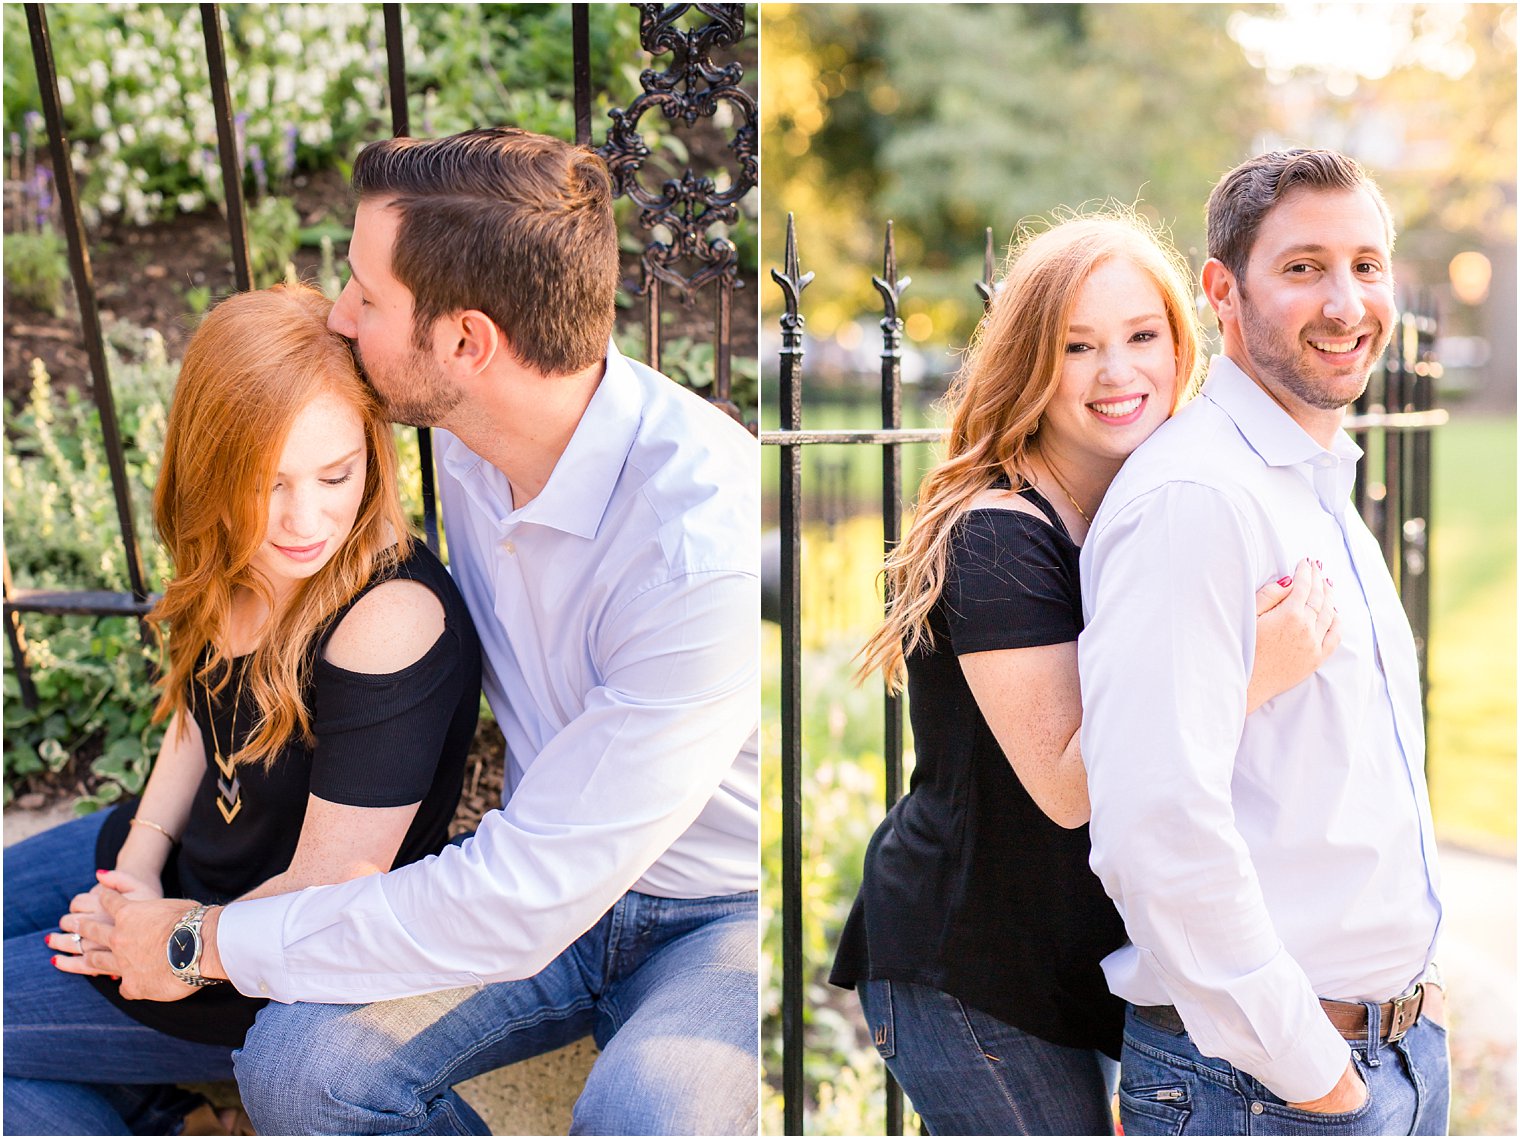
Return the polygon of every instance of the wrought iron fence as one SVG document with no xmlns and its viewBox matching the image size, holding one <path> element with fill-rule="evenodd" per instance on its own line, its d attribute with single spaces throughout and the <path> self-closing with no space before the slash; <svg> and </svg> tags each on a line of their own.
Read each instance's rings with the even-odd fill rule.
<svg viewBox="0 0 1520 1139">
<path fill-rule="evenodd" d="M 801 601 L 803 509 L 802 448 L 822 445 L 873 446 L 881 449 L 881 513 L 884 555 L 898 543 L 903 510 L 901 448 L 907 444 L 940 442 L 944 429 L 902 428 L 902 331 L 897 304 L 910 279 L 899 276 L 891 222 L 886 225 L 881 274 L 871 279 L 881 298 L 880 430 L 808 430 L 803 423 L 804 318 L 800 298 L 815 274 L 802 272 L 793 218 L 789 214 L 783 267 L 770 273 L 784 295 L 779 360 L 779 429 L 761 432 L 761 444 L 779 448 L 781 751 L 782 1088 L 785 1134 L 800 1135 L 805 1130 L 804 1036 L 805 988 L 803 887 L 802 650 L 803 615 Z M 1427 686 L 1426 660 L 1430 590 L 1428 564 L 1431 499 L 1431 429 L 1447 421 L 1446 412 L 1435 407 L 1435 308 L 1428 296 L 1410 297 L 1383 359 L 1345 425 L 1368 456 L 1359 466 L 1353 499 L 1372 532 L 1378 537 L 1415 634 L 1423 699 Z M 885 812 L 901 797 L 903 769 L 903 704 L 900 697 L 884 692 Z M 992 302 L 995 269 L 993 235 L 987 229 L 982 280 L 971 283 L 985 306 Z M 903 1097 L 887 1074 L 886 1133 L 903 1134 Z"/>
<path fill-rule="evenodd" d="M 723 230 L 739 218 L 739 204 L 758 183 L 758 129 L 755 99 L 742 85 L 743 64 L 715 62 L 714 52 L 737 45 L 746 36 L 744 4 L 673 4 L 637 3 L 641 47 L 657 60 L 668 55 L 666 68 L 647 67 L 640 76 L 641 92 L 627 108 L 612 110 L 604 142 L 597 149 L 612 170 L 614 194 L 638 205 L 637 226 L 646 235 L 640 258 L 640 276 L 629 291 L 642 301 L 647 363 L 661 368 L 661 312 L 667 290 L 687 300 L 710 290 L 713 298 L 711 400 L 742 421 L 746 417 L 732 398 L 733 294 L 743 286 L 738 249 Z M 8 554 L 4 562 L 4 617 L 20 694 L 28 707 L 36 707 L 36 696 L 21 613 L 143 617 L 153 605 L 143 567 L 108 368 L 92 270 L 45 4 L 26 4 L 25 10 L 61 217 L 90 372 L 92 397 L 99 416 L 129 582 L 129 592 L 21 589 L 13 584 Z M 243 186 L 243 156 L 239 154 L 219 4 L 200 5 L 235 286 L 240 292 L 253 286 Z M 650 187 L 643 182 L 652 153 L 637 129 L 642 116 L 656 108 L 671 126 L 685 129 L 709 119 L 725 104 L 732 109 L 728 146 L 735 168 L 723 182 L 689 168 Z M 575 142 L 593 146 L 589 3 L 570 4 Z M 385 4 L 382 11 L 392 132 L 398 137 L 410 134 L 402 4 Z M 438 549 L 438 526 L 429 430 L 418 429 L 425 536 L 431 548 Z"/>
</svg>

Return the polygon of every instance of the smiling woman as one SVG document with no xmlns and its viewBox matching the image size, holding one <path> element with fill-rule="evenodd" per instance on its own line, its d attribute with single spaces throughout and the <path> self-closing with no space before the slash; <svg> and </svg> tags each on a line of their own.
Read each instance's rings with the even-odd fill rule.
<svg viewBox="0 0 1520 1139">
<path fill-rule="evenodd" d="M 170 629 L 159 716 L 170 720 L 165 743 L 140 801 L 56 828 L 7 850 L 5 862 L 5 1102 L 8 1133 L 45 1133 L 63 1120 L 74 1133 L 158 1132 L 173 1127 L 172 1106 L 184 1104 L 160 1085 L 231 1077 L 231 1055 L 264 1005 L 202 972 L 215 957 L 201 926 L 208 904 L 285 892 L 383 871 L 437 852 L 446 840 L 478 711 L 479 647 L 463 601 L 437 558 L 408 535 L 397 498 L 390 428 L 372 391 L 360 380 L 346 342 L 326 328 L 330 303 L 310 288 L 281 287 L 232 297 L 208 314 L 189 344 L 169 422 L 154 512 L 176 571 L 152 617 Z M 75 923 L 100 919 L 107 886 L 139 899 L 179 895 L 201 903 L 182 916 L 168 941 L 168 959 L 188 998 L 171 1004 L 131 1000 L 82 955 L 99 947 Z M 102 1082 L 79 1082 L 82 1069 L 109 1074 Z"/>
</svg>

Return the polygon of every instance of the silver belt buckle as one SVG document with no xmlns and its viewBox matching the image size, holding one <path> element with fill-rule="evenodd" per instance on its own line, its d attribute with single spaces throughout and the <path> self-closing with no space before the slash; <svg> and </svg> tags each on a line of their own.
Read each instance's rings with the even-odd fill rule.
<svg viewBox="0 0 1520 1139">
<path fill-rule="evenodd" d="M 1417 984 L 1414 990 L 1409 994 L 1397 997 L 1392 1000 L 1392 1011 L 1387 1042 L 1391 1044 L 1400 1041 L 1419 1018 L 1423 1001 L 1423 984 Z"/>
</svg>

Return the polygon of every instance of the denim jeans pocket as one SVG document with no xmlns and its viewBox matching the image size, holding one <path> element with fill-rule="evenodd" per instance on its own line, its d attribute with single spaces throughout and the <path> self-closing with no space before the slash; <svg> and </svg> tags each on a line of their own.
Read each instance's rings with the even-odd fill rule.
<svg viewBox="0 0 1520 1139">
<path fill-rule="evenodd" d="M 1266 1125 L 1264 1134 L 1308 1134 L 1327 1133 L 1350 1134 L 1376 1134 L 1379 1128 L 1366 1129 L 1358 1125 L 1367 1122 L 1375 1122 L 1375 1082 L 1360 1055 L 1352 1050 L 1351 1059 L 1366 1090 L 1366 1097 L 1361 1105 L 1353 1111 L 1332 1113 L 1308 1111 L 1290 1106 L 1258 1081 L 1242 1073 L 1236 1072 L 1241 1092 L 1248 1098 L 1251 1114 Z"/>
<path fill-rule="evenodd" d="M 1124 1051 L 1118 1095 L 1125 1134 L 1137 1135 L 1181 1135 L 1193 1111 L 1192 1080 L 1186 1068 L 1170 1064 L 1149 1050 L 1127 1046 Z"/>
</svg>

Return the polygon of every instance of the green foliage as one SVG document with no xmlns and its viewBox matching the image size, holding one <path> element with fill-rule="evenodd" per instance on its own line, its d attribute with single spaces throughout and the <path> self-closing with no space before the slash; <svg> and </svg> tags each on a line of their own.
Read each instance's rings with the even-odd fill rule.
<svg viewBox="0 0 1520 1139">
<path fill-rule="evenodd" d="M 571 9 L 564 5 L 518 4 L 412 5 L 407 7 L 409 108 L 414 129 L 424 135 L 443 135 L 485 125 L 506 124 L 563 138 L 574 137 Z M 590 55 L 597 64 L 593 97 L 593 123 L 606 123 L 606 108 L 627 105 L 638 92 L 639 44 L 636 12 L 629 6 L 598 7 L 589 21 Z"/>
<path fill-rule="evenodd" d="M 5 799 L 9 802 L 15 777 L 60 769 L 79 753 L 101 752 L 91 765 L 100 789 L 82 804 L 86 810 L 141 787 L 162 732 L 148 723 L 155 696 L 148 678 L 153 654 L 144 646 L 138 621 L 120 618 L 36 617 L 24 618 L 31 675 L 39 697 L 37 709 L 24 707 L 13 665 L 5 676 Z M 31 397 L 19 411 L 7 405 L 4 456 L 6 549 L 19 588 L 128 590 L 129 579 L 98 419 L 92 406 L 72 389 L 57 391 L 40 361 L 33 361 Z M 162 338 L 153 332 L 117 327 L 107 340 L 107 352 L 144 568 L 152 588 L 167 574 L 167 561 L 156 543 L 142 544 L 143 522 L 150 517 L 150 489 L 156 480 L 166 421 L 164 409 L 178 369 L 164 357 Z"/>
<path fill-rule="evenodd" d="M 4 278 L 10 294 L 56 316 L 63 315 L 64 287 L 69 278 L 66 242 L 52 227 L 47 227 L 35 232 L 19 232 L 6 235 L 3 246 Z"/>
<path fill-rule="evenodd" d="M 300 218 L 294 206 L 284 198 L 271 196 L 261 199 L 248 213 L 248 235 L 250 258 L 255 289 L 267 287 L 287 278 L 287 269 L 300 242 Z"/>
<path fill-rule="evenodd" d="M 53 45 L 87 218 L 120 216 L 139 224 L 178 212 L 194 212 L 224 199 L 199 8 L 175 4 L 89 5 L 50 8 Z M 220 12 L 231 66 L 229 78 L 246 188 L 256 198 L 280 190 L 297 171 L 347 165 L 363 143 L 388 132 L 385 47 L 379 5 L 248 5 L 225 5 Z M 409 5 L 404 34 L 414 132 L 446 133 L 488 123 L 506 123 L 565 137 L 573 133 L 569 8 L 557 5 Z M 598 10 L 591 21 L 592 58 L 624 61 L 609 74 L 600 75 L 599 110 L 627 103 L 638 89 L 637 13 L 624 5 Z M 23 10 L 5 6 L 5 129 L 20 132 L 27 112 L 40 109 Z"/>
</svg>

